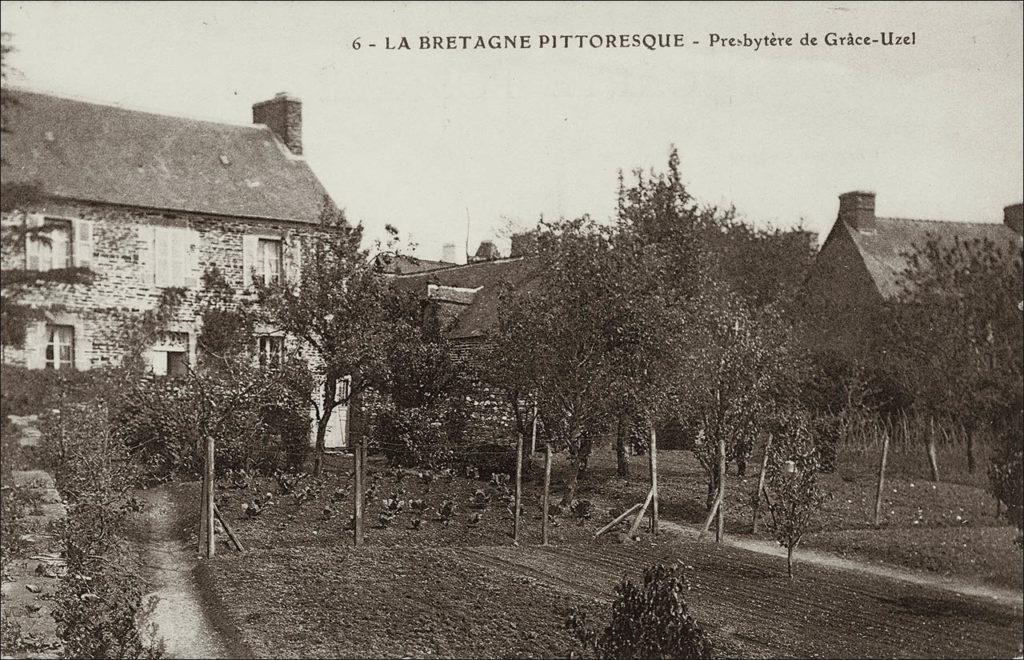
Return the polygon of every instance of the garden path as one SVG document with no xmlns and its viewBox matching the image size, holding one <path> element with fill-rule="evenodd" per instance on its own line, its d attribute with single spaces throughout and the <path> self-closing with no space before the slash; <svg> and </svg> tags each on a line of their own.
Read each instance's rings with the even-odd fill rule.
<svg viewBox="0 0 1024 660">
<path fill-rule="evenodd" d="M 136 493 L 144 507 L 142 531 L 144 538 L 145 567 L 153 590 L 147 597 L 155 596 L 159 599 L 149 621 L 156 624 L 158 637 L 163 639 L 168 658 L 224 658 L 232 656 L 204 610 L 195 576 L 195 568 L 197 564 L 196 548 L 186 542 L 187 530 L 182 530 L 170 493 L 163 487 Z"/>
</svg>

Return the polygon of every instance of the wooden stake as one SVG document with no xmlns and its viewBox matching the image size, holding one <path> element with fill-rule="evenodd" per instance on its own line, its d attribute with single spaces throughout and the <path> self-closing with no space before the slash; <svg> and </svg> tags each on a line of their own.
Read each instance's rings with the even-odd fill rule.
<svg viewBox="0 0 1024 660">
<path fill-rule="evenodd" d="M 937 482 L 940 480 L 937 462 L 937 455 L 935 441 L 934 418 L 930 418 L 929 433 L 928 437 L 927 450 L 931 471 L 932 481 Z"/>
<path fill-rule="evenodd" d="M 533 410 L 532 430 L 531 437 L 531 456 L 536 450 L 537 429 L 538 425 L 538 411 L 537 406 L 535 403 Z"/>
<path fill-rule="evenodd" d="M 594 538 L 598 537 L 612 528 L 622 521 L 643 505 L 638 502 L 625 511 L 605 526 L 595 533 Z"/>
<path fill-rule="evenodd" d="M 633 539 L 640 524 L 652 500 L 654 493 L 653 489 L 648 491 L 648 493 L 646 498 L 635 519 L 627 533 L 627 539 Z"/>
<path fill-rule="evenodd" d="M 239 552 L 245 552 L 245 549 L 232 528 L 221 513 L 218 507 L 214 503 L 214 510 L 216 517 L 221 523 L 230 539 L 234 544 Z"/>
<path fill-rule="evenodd" d="M 515 492 L 513 516 L 513 545 L 518 545 L 519 541 L 520 513 L 521 507 L 522 458 L 523 448 L 523 438 L 517 433 L 516 463 L 515 474 Z"/>
<path fill-rule="evenodd" d="M 543 513 L 542 530 L 542 545 L 549 545 L 549 504 L 550 486 L 552 457 L 550 445 L 545 445 L 545 462 L 542 515 Z"/>
<path fill-rule="evenodd" d="M 721 504 L 721 499 L 722 493 L 719 491 L 710 509 L 707 517 L 698 536 L 698 540 L 702 540 L 709 530 L 710 526 L 716 515 Z"/>
<path fill-rule="evenodd" d="M 726 452 L 724 435 L 720 435 L 718 449 L 718 469 L 719 489 L 718 500 L 719 504 L 717 514 L 716 543 L 721 544 L 724 538 L 724 508 L 726 465 Z"/>
<path fill-rule="evenodd" d="M 764 447 L 760 474 L 757 489 L 754 500 L 754 505 L 752 525 L 752 533 L 758 533 L 761 496 L 765 489 L 766 469 L 773 436 L 769 433 Z"/>
<path fill-rule="evenodd" d="M 354 534 L 354 545 L 358 546 L 362 545 L 363 539 L 363 510 L 363 495 L 362 452 L 360 439 L 356 439 L 353 448 L 353 466 L 355 483 L 354 486 L 354 522 L 353 526 Z"/>
<path fill-rule="evenodd" d="M 208 527 L 207 520 L 207 499 L 208 479 L 207 481 L 205 446 L 206 441 L 204 437 L 203 455 L 202 457 L 203 467 L 201 475 L 201 495 L 199 504 L 200 512 L 200 522 L 199 526 L 197 556 L 201 557 L 205 556 L 207 528 Z"/>
<path fill-rule="evenodd" d="M 881 518 L 882 497 L 884 488 L 884 480 L 889 448 L 889 433 L 883 433 L 883 442 L 878 474 L 878 484 L 876 498 L 874 517 L 874 524 L 879 526 Z"/>
<path fill-rule="evenodd" d="M 215 554 L 216 541 L 214 529 L 215 475 L 214 465 L 215 443 L 213 435 L 208 435 L 206 442 L 205 479 L 207 484 L 206 491 L 206 500 L 205 504 L 206 514 L 206 558 L 212 558 Z"/>
<path fill-rule="evenodd" d="M 649 458 L 651 482 L 651 489 L 653 494 L 651 510 L 652 514 L 650 528 L 653 535 L 657 535 L 659 522 L 658 503 L 659 496 L 658 492 L 657 469 L 657 443 L 656 432 L 653 423 L 650 430 L 650 445 Z"/>
</svg>

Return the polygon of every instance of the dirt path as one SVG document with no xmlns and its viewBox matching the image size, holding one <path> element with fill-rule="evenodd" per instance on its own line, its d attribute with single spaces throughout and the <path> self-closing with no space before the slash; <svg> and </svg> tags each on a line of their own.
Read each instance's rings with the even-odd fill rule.
<svg viewBox="0 0 1024 660">
<path fill-rule="evenodd" d="M 137 496 L 144 504 L 145 567 L 154 590 L 151 594 L 160 598 L 150 621 L 158 625 L 158 636 L 164 639 L 168 658 L 221 658 L 230 657 L 225 645 L 204 613 L 194 575 L 196 563 L 195 548 L 185 545 L 170 494 L 163 488 L 138 492 Z"/>
<path fill-rule="evenodd" d="M 1018 609 L 1024 608 L 1024 593 L 1010 588 L 1000 588 L 955 578 L 933 576 L 922 572 L 890 566 L 847 559 L 830 553 L 807 549 L 798 549 L 795 554 L 795 562 L 856 573 L 867 574 L 967 596 L 987 599 Z M 776 543 L 762 540 L 727 535 L 723 541 L 726 545 L 752 552 L 785 559 L 786 551 Z M 696 539 L 699 532 L 696 528 L 662 520 L 660 524 L 665 528 L 688 538 Z"/>
<path fill-rule="evenodd" d="M 808 562 L 798 567 L 797 579 L 790 583 L 785 574 L 785 562 L 776 557 L 739 548 L 694 542 L 691 535 L 669 530 L 659 541 L 624 545 L 602 540 L 589 547 L 543 548 L 480 547 L 460 550 L 464 556 L 485 568 L 516 572 L 558 588 L 610 601 L 615 584 L 623 577 L 638 578 L 643 567 L 660 560 L 685 564 L 695 588 L 690 598 L 699 619 L 706 622 L 730 653 L 753 656 L 866 657 L 1012 657 L 1020 654 L 1024 626 L 1019 601 L 1013 605 L 896 580 L 886 575 L 850 572 Z"/>
</svg>

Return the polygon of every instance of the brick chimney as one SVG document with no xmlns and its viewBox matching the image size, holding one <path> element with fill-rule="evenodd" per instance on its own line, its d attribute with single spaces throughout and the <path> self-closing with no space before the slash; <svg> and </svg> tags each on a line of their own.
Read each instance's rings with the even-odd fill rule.
<svg viewBox="0 0 1024 660">
<path fill-rule="evenodd" d="M 872 231 L 876 230 L 875 201 L 876 193 L 868 191 L 852 191 L 839 195 L 839 208 L 838 219 L 844 222 L 850 227 L 859 231 Z"/>
<path fill-rule="evenodd" d="M 302 105 L 300 99 L 289 95 L 285 92 L 280 92 L 272 99 L 256 103 L 252 105 L 253 123 L 265 125 L 278 136 L 294 155 L 302 155 L 303 151 L 302 142 Z"/>
<path fill-rule="evenodd" d="M 457 263 L 457 257 L 456 244 L 450 242 L 444 244 L 442 250 L 442 261 L 449 263 Z"/>
<path fill-rule="evenodd" d="M 1024 204 L 1018 203 L 1004 208 L 1004 224 L 1020 235 L 1024 235 Z"/>
<path fill-rule="evenodd" d="M 490 240 L 482 240 L 475 254 L 469 258 L 469 262 L 473 263 L 492 260 L 500 258 L 501 256 L 494 242 Z"/>
</svg>

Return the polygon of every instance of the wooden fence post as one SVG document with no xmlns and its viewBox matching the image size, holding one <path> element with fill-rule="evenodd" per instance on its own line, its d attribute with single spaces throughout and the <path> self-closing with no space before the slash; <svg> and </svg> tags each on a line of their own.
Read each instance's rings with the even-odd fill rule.
<svg viewBox="0 0 1024 660">
<path fill-rule="evenodd" d="M 513 544 L 518 546 L 519 540 L 520 514 L 521 508 L 522 465 L 523 441 L 521 435 L 517 434 L 516 462 L 515 473 L 515 491 L 513 515 Z"/>
<path fill-rule="evenodd" d="M 207 457 L 205 453 L 207 440 L 204 438 L 203 445 L 201 481 L 200 516 L 198 535 L 198 541 L 197 556 L 201 557 L 205 556 L 207 543 L 206 539 L 208 523 L 207 522 L 207 496 L 208 484 L 206 466 Z"/>
<path fill-rule="evenodd" d="M 764 446 L 761 468 L 757 490 L 755 494 L 752 524 L 752 534 L 758 533 L 759 523 L 759 514 L 762 494 L 765 488 L 766 471 L 771 444 L 773 436 L 769 434 Z"/>
<path fill-rule="evenodd" d="M 537 431 L 538 421 L 538 411 L 537 406 L 538 405 L 534 404 L 533 411 L 532 429 L 531 436 L 531 455 L 535 454 L 536 448 Z"/>
<path fill-rule="evenodd" d="M 937 482 L 940 480 L 937 462 L 937 456 L 935 440 L 935 426 L 934 419 L 932 416 L 930 419 L 927 446 L 927 450 L 931 471 L 932 481 Z"/>
<path fill-rule="evenodd" d="M 542 526 L 542 545 L 548 546 L 549 542 L 549 501 L 552 457 L 550 444 L 545 444 L 545 459 L 544 480 L 542 513 L 543 517 Z"/>
<path fill-rule="evenodd" d="M 889 447 L 889 435 L 887 431 L 883 435 L 883 442 L 878 474 L 878 482 L 874 515 L 874 523 L 876 526 L 880 524 L 881 515 L 882 499 Z"/>
<path fill-rule="evenodd" d="M 363 499 L 362 448 L 360 439 L 357 438 L 354 443 L 353 448 L 354 494 L 354 518 L 353 522 L 354 540 L 354 545 L 358 546 L 362 545 L 363 539 L 362 519 Z"/>
<path fill-rule="evenodd" d="M 651 489 L 653 492 L 651 508 L 652 515 L 650 528 L 653 535 L 658 535 L 659 520 L 658 503 L 659 499 L 657 473 L 657 441 L 655 428 L 652 422 L 650 433 L 650 439 L 649 458 L 651 481 Z"/>
<path fill-rule="evenodd" d="M 716 538 L 716 543 L 721 544 L 724 538 L 725 479 L 726 473 L 726 452 L 725 439 L 724 435 L 719 434 L 718 453 L 718 473 L 719 487 L 717 517 Z"/>
<path fill-rule="evenodd" d="M 214 508 L 215 496 L 215 467 L 214 463 L 215 449 L 215 441 L 213 435 L 208 435 L 206 443 L 206 455 L 205 468 L 206 494 L 205 510 L 206 516 L 206 558 L 212 558 L 215 554 L 216 539 L 214 530 L 215 514 Z"/>
</svg>

